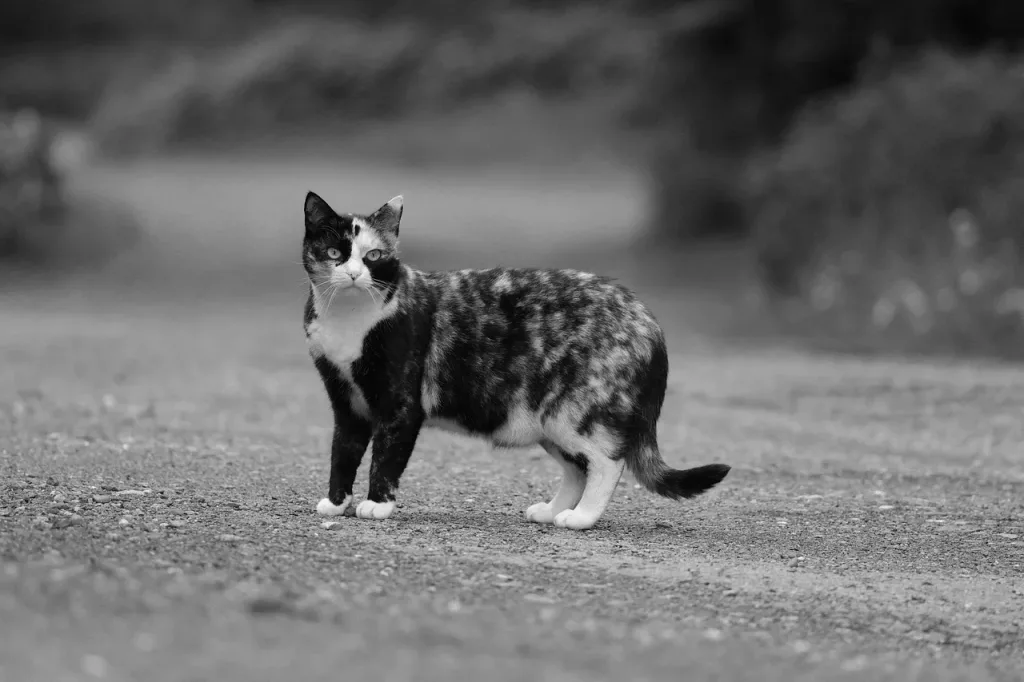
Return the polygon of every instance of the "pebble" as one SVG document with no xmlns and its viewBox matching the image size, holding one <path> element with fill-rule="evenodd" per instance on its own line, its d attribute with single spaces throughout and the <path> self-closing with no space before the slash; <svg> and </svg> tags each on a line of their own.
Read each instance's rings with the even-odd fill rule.
<svg viewBox="0 0 1024 682">
<path fill-rule="evenodd" d="M 108 672 L 108 665 L 105 659 L 97 655 L 90 654 L 83 657 L 81 664 L 82 670 L 88 675 L 95 678 L 105 678 Z"/>
<path fill-rule="evenodd" d="M 236 535 L 230 534 L 222 534 L 217 536 L 217 540 L 224 542 L 238 542 L 243 540 L 244 538 Z"/>
<path fill-rule="evenodd" d="M 337 521 L 325 521 L 320 524 L 321 528 L 328 530 L 334 530 L 339 529 L 343 524 Z"/>
<path fill-rule="evenodd" d="M 657 520 L 654 525 L 657 528 L 671 529 L 674 528 L 673 524 L 667 521 L 661 520 Z"/>
<path fill-rule="evenodd" d="M 70 520 L 72 525 L 82 525 L 84 522 L 84 517 L 79 514 L 71 514 Z"/>
<path fill-rule="evenodd" d="M 141 490 L 130 489 L 117 491 L 115 494 L 119 496 L 142 496 L 151 493 L 151 489 L 147 489 Z"/>
<path fill-rule="evenodd" d="M 118 525 L 122 527 L 126 527 L 131 525 L 131 521 L 129 519 L 125 518 L 121 518 L 118 523 Z"/>
<path fill-rule="evenodd" d="M 182 527 L 187 523 L 183 520 L 177 519 L 173 519 L 168 522 L 168 525 L 175 528 L 180 528 Z"/>
<path fill-rule="evenodd" d="M 809 652 L 812 647 L 810 643 L 804 640 L 797 640 L 792 643 L 792 648 L 795 652 L 799 654 L 803 654 Z"/>
<path fill-rule="evenodd" d="M 93 502 L 98 503 L 108 503 L 112 499 L 110 495 L 105 495 L 99 494 L 101 495 L 92 495 Z"/>
<path fill-rule="evenodd" d="M 703 633 L 705 638 L 711 641 L 720 641 L 724 638 L 724 634 L 721 630 L 714 628 L 709 628 Z"/>
<path fill-rule="evenodd" d="M 57 529 L 62 529 L 70 527 L 72 524 L 72 519 L 68 517 L 62 517 L 55 520 L 52 525 L 52 528 Z"/>
</svg>

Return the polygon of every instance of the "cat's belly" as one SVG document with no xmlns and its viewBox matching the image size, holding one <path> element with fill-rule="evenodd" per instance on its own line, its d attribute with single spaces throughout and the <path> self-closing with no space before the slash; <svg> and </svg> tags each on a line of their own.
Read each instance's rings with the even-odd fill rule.
<svg viewBox="0 0 1024 682">
<path fill-rule="evenodd" d="M 509 411 L 506 419 L 501 426 L 489 433 L 479 433 L 471 431 L 456 420 L 435 417 L 426 419 L 425 426 L 461 435 L 479 437 L 488 440 L 497 447 L 527 447 L 541 442 L 544 437 L 540 416 L 520 406 L 514 406 Z"/>
</svg>

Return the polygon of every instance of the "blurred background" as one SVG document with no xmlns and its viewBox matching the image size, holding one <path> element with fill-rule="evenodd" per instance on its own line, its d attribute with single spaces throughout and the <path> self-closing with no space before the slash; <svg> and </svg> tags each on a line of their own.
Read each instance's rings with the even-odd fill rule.
<svg viewBox="0 0 1024 682">
<path fill-rule="evenodd" d="M 615 275 L 653 300 L 656 314 L 678 327 L 761 342 L 785 340 L 851 351 L 917 352 L 1019 357 L 1024 349 L 1024 209 L 1024 61 L 1016 54 L 1024 31 L 1024 4 L 1008 0 L 621 0 L 610 2 L 514 0 L 39 0 L 0 4 L 0 291 L 13 306 L 193 305 L 243 296 L 301 303 L 304 293 L 299 257 L 302 196 L 313 188 L 340 211 L 369 212 L 397 193 L 406 195 L 403 247 L 407 261 L 421 268 L 503 265 L 580 267 Z"/>
</svg>

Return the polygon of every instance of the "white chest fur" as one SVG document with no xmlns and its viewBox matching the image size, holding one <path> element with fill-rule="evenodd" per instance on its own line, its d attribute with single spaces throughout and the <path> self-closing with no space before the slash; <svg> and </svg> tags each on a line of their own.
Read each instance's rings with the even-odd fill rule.
<svg viewBox="0 0 1024 682">
<path fill-rule="evenodd" d="M 314 357 L 324 357 L 337 367 L 348 381 L 353 392 L 352 399 L 353 407 L 358 413 L 366 414 L 368 410 L 365 401 L 352 380 L 351 370 L 352 364 L 362 353 L 366 336 L 370 331 L 394 312 L 397 306 L 396 299 L 382 306 L 365 292 L 353 288 L 344 292 L 340 292 L 328 306 L 321 300 L 314 299 L 314 307 L 318 316 L 307 326 L 307 341 L 310 353 Z"/>
</svg>

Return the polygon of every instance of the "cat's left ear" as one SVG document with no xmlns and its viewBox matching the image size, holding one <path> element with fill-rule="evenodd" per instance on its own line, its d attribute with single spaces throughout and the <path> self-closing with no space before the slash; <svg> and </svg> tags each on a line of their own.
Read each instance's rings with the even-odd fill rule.
<svg viewBox="0 0 1024 682">
<path fill-rule="evenodd" d="M 383 231 L 398 235 L 403 209 L 403 197 L 400 195 L 393 198 L 375 212 L 369 217 L 369 221 L 374 227 Z"/>
</svg>

